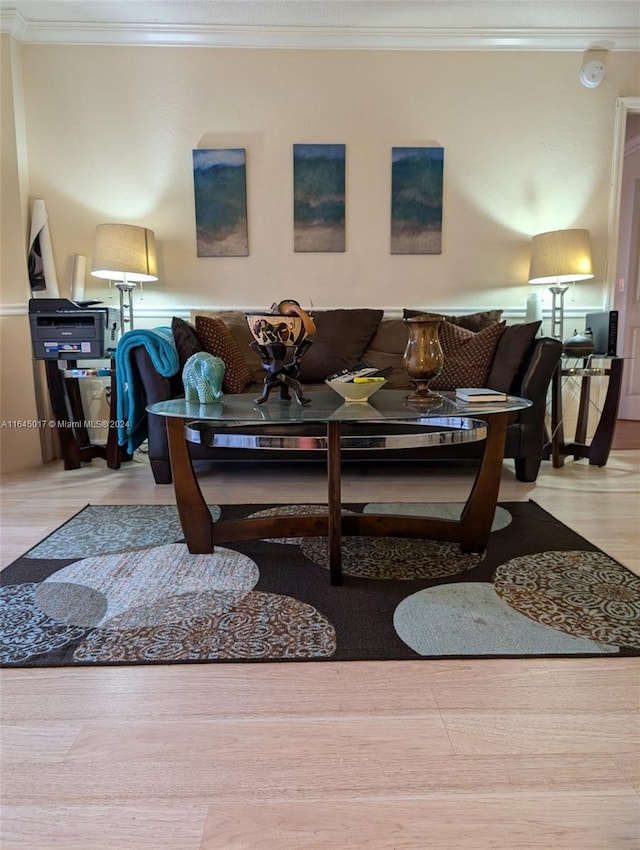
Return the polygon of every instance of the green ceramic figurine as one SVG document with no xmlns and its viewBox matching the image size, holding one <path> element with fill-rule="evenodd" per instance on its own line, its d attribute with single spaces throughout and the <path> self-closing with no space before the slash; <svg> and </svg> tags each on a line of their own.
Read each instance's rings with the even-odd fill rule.
<svg viewBox="0 0 640 850">
<path fill-rule="evenodd" d="M 185 364 L 182 375 L 186 401 L 198 402 L 202 404 L 213 403 L 223 396 L 222 383 L 226 365 L 222 359 L 206 352 L 199 352 L 189 357 Z"/>
</svg>

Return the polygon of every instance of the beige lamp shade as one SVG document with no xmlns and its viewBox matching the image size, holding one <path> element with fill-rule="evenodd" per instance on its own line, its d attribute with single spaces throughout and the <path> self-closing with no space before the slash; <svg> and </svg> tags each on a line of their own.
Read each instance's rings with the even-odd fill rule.
<svg viewBox="0 0 640 850">
<path fill-rule="evenodd" d="M 133 283 L 157 280 L 157 265 L 154 232 L 146 228 L 132 225 L 107 223 L 96 226 L 91 275 L 103 279 Z"/>
<path fill-rule="evenodd" d="M 569 229 L 538 234 L 532 238 L 529 275 L 528 280 L 530 284 L 557 284 L 594 278 L 589 235 L 589 231 L 584 229 Z"/>
</svg>

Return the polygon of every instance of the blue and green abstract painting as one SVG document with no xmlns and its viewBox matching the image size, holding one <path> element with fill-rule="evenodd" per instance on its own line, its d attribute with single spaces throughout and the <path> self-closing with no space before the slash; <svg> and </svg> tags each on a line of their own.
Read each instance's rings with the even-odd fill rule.
<svg viewBox="0 0 640 850">
<path fill-rule="evenodd" d="M 344 252 L 345 245 L 345 144 L 294 144 L 293 149 L 294 202 L 294 252 Z"/>
<path fill-rule="evenodd" d="M 444 149 L 440 147 L 393 147 L 392 153 L 391 226 L 391 254 L 441 254 L 442 224 Z"/>
<path fill-rule="evenodd" d="M 197 257 L 225 256 L 249 256 L 248 241 L 246 187 L 246 158 L 244 149 L 199 149 L 193 151 L 193 164 L 197 242 Z"/>
</svg>

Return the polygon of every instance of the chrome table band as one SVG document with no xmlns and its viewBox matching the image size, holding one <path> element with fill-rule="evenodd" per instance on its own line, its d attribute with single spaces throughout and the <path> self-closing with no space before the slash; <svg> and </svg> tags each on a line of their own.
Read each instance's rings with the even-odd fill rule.
<svg viewBox="0 0 640 850">
<path fill-rule="evenodd" d="M 486 440 L 487 432 L 486 422 L 472 418 L 447 416 L 442 418 L 433 417 L 407 420 L 386 420 L 383 426 L 394 425 L 412 429 L 427 428 L 434 430 L 391 434 L 386 433 L 340 434 L 340 447 L 349 450 L 396 449 L 452 445 Z M 246 429 L 247 423 L 225 421 L 223 432 L 218 431 L 210 422 L 196 421 L 185 424 L 185 437 L 188 442 L 214 448 L 234 448 L 282 451 L 293 450 L 326 451 L 328 447 L 327 434 L 291 434 L 292 427 L 287 429 L 288 433 L 280 435 L 267 433 L 233 433 L 235 427 Z M 269 424 L 265 423 L 264 427 L 268 430 Z"/>
</svg>

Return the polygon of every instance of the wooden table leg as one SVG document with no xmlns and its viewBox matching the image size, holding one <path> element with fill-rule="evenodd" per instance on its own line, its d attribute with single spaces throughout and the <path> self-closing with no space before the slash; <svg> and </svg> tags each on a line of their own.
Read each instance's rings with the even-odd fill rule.
<svg viewBox="0 0 640 850">
<path fill-rule="evenodd" d="M 170 457 L 177 508 L 188 549 L 193 554 L 204 554 L 213 552 L 214 545 L 213 520 L 196 478 L 185 437 L 185 420 L 175 417 L 166 417 L 166 423 Z"/>
<path fill-rule="evenodd" d="M 613 441 L 620 399 L 624 362 L 623 358 L 612 358 L 610 365 L 609 379 L 605 400 L 598 424 L 591 441 L 589 452 L 589 465 L 606 466 Z"/>
<path fill-rule="evenodd" d="M 587 432 L 589 413 L 591 390 L 591 376 L 584 376 L 581 380 L 581 385 L 579 403 L 574 442 L 578 444 L 585 444 Z M 574 456 L 574 460 L 578 460 L 582 455 L 579 454 Z"/>
<path fill-rule="evenodd" d="M 562 383 L 561 364 L 558 364 L 552 378 L 551 409 L 551 422 L 552 464 L 554 468 L 561 468 L 564 464 L 564 439 L 563 416 L 562 393 Z"/>
<path fill-rule="evenodd" d="M 80 448 L 74 434 L 67 408 L 65 380 L 63 372 L 59 367 L 58 360 L 45 360 L 45 369 L 52 411 L 56 422 L 56 429 L 58 434 L 65 470 L 77 469 L 81 467 L 81 461 Z"/>
<path fill-rule="evenodd" d="M 342 529 L 341 516 L 342 512 L 341 497 L 341 487 L 340 422 L 327 422 L 327 436 L 328 440 L 327 453 L 328 481 L 328 536 L 330 571 L 330 584 L 335 585 L 342 585 L 342 564 L 341 545 Z"/>
<path fill-rule="evenodd" d="M 110 364 L 109 410 L 109 423 L 107 435 L 106 452 L 106 456 L 107 466 L 112 469 L 119 469 L 123 460 L 130 460 L 131 456 L 124 447 L 121 448 L 118 443 L 118 430 L 116 426 L 117 414 L 117 385 L 115 369 L 115 361 L 112 357 Z"/>
<path fill-rule="evenodd" d="M 463 552 L 482 552 L 486 546 L 492 525 L 498 498 L 502 470 L 507 424 L 510 414 L 506 412 L 487 416 L 487 437 L 483 457 L 470 494 L 461 515 L 460 526 L 460 545 Z"/>
</svg>

